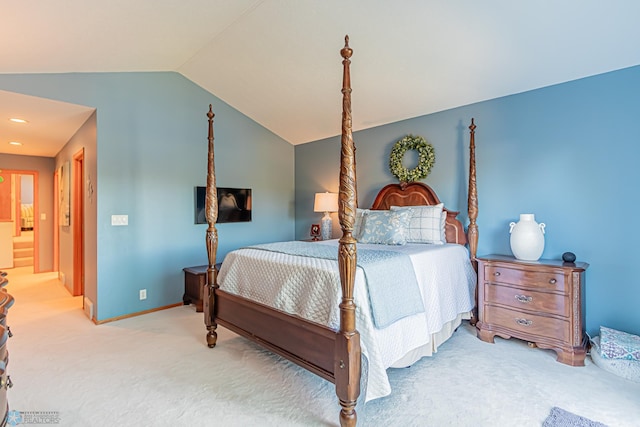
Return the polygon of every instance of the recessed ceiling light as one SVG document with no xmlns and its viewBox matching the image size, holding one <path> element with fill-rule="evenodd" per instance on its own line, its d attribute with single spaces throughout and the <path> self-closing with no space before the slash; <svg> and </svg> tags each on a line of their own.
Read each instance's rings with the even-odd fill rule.
<svg viewBox="0 0 640 427">
<path fill-rule="evenodd" d="M 14 141 L 10 141 L 9 144 L 12 145 L 17 146 L 21 146 L 24 145 L 20 142 Z"/>
<path fill-rule="evenodd" d="M 8 120 L 16 123 L 28 123 L 27 120 L 26 120 L 19 118 L 11 118 Z"/>
</svg>

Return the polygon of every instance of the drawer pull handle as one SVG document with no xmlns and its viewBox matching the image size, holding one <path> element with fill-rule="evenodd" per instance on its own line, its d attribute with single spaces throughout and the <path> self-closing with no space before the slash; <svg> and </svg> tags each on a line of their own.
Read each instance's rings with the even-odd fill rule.
<svg viewBox="0 0 640 427">
<path fill-rule="evenodd" d="M 557 283 L 556 279 L 550 279 L 549 282 L 551 284 L 555 284 Z"/>
<path fill-rule="evenodd" d="M 516 318 L 515 320 L 517 324 L 522 325 L 520 326 L 525 326 L 527 327 L 532 325 L 533 321 L 522 318 Z"/>
<path fill-rule="evenodd" d="M 0 379 L 0 389 L 2 388 L 7 389 L 11 388 L 13 385 L 10 376 L 7 376 L 6 381 L 4 378 Z"/>
<path fill-rule="evenodd" d="M 515 295 L 515 299 L 522 303 L 528 303 L 532 302 L 533 298 L 531 296 L 521 295 Z"/>
<path fill-rule="evenodd" d="M 496 277 L 501 275 L 500 272 L 496 272 L 495 271 L 494 276 L 496 276 Z"/>
</svg>

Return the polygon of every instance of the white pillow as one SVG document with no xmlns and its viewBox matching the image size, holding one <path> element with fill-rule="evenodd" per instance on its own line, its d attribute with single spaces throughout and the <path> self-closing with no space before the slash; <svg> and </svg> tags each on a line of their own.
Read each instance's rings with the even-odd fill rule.
<svg viewBox="0 0 640 427">
<path fill-rule="evenodd" d="M 441 219 L 441 240 L 443 244 L 447 243 L 446 234 L 446 227 L 447 211 L 443 209 Z"/>
<path fill-rule="evenodd" d="M 406 242 L 405 231 L 409 223 L 411 212 L 406 210 L 402 211 L 370 210 L 364 218 L 364 226 L 359 241 L 361 243 L 396 245 L 404 245 Z"/>
<path fill-rule="evenodd" d="M 363 209 L 357 208 L 356 211 L 355 221 L 353 231 L 353 237 L 357 240 L 359 240 L 362 234 L 363 230 L 364 219 L 369 212 L 369 209 Z"/>
<path fill-rule="evenodd" d="M 392 211 L 410 211 L 411 215 L 406 234 L 406 241 L 409 243 L 419 243 L 442 244 L 446 243 L 445 231 L 446 213 L 443 209 L 443 203 L 431 206 L 408 206 L 404 207 L 394 206 L 390 207 Z"/>
</svg>

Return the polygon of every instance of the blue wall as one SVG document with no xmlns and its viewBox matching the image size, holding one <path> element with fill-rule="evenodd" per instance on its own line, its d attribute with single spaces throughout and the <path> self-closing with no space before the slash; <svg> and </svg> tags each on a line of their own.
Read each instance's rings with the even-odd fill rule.
<svg viewBox="0 0 640 427">
<path fill-rule="evenodd" d="M 34 175 L 20 175 L 21 182 L 20 189 L 21 204 L 33 204 L 34 200 Z"/>
<path fill-rule="evenodd" d="M 176 73 L 98 73 L 47 75 L 0 75 L 0 89 L 90 106 L 97 109 L 97 177 L 95 185 L 98 208 L 97 245 L 98 284 L 97 321 L 180 302 L 183 290 L 182 267 L 207 263 L 204 242 L 205 225 L 193 225 L 193 186 L 205 185 L 206 153 L 206 112 L 209 102 L 214 105 L 218 186 L 251 187 L 254 192 L 252 223 L 220 224 L 219 259 L 233 248 L 254 243 L 308 237 L 310 223 L 317 223 L 322 215 L 312 212 L 314 192 L 338 189 L 339 136 L 294 147 Z M 575 252 L 580 260 L 591 264 L 587 274 L 587 329 L 594 334 L 600 324 L 640 334 L 640 289 L 633 265 L 639 231 L 632 217 L 640 204 L 634 185 L 640 180 L 635 120 L 640 114 L 636 93 L 640 83 L 640 66 L 356 132 L 359 204 L 368 207 L 379 188 L 396 179 L 388 172 L 388 156 L 394 142 L 408 133 L 422 135 L 436 147 L 436 166 L 425 182 L 433 186 L 448 207 L 466 212 L 468 126 L 471 116 L 477 121 L 480 253 L 510 253 L 508 225 L 522 213 L 535 213 L 537 220 L 548 225 L 544 258 L 557 258 L 565 251 Z M 129 214 L 129 227 L 111 227 L 111 214 Z M 138 301 L 138 289 L 148 289 L 148 300 Z"/>
<path fill-rule="evenodd" d="M 509 222 L 519 220 L 519 213 L 535 213 L 537 221 L 546 223 L 546 244 L 543 258 L 558 259 L 564 251 L 573 251 L 579 260 L 590 263 L 586 276 L 586 314 L 587 332 L 597 334 L 600 324 L 640 335 L 640 281 L 634 262 L 640 235 L 634 216 L 640 209 L 640 200 L 636 186 L 640 181 L 638 133 L 640 66 L 617 71 L 511 96 L 479 103 L 354 133 L 356 146 L 359 206 L 370 206 L 377 191 L 388 182 L 397 182 L 388 169 L 389 152 L 395 141 L 410 133 L 423 136 L 435 146 L 437 163 L 425 181 L 435 189 L 446 206 L 466 213 L 468 158 L 468 125 L 472 117 L 476 119 L 477 171 L 479 202 L 479 254 L 497 253 L 510 254 Z M 338 191 L 339 137 L 296 146 L 296 238 L 308 237 L 310 223 L 319 222 L 320 216 L 313 212 L 313 193 L 320 191 Z M 359 95 L 354 89 L 353 99 Z"/>
<path fill-rule="evenodd" d="M 220 240 L 218 259 L 234 248 L 252 243 L 292 239 L 294 234 L 294 150 L 291 145 L 177 73 L 100 73 L 13 75 L 0 75 L 0 89 L 88 106 L 97 109 L 97 176 L 94 180 L 97 213 L 97 321 L 182 302 L 184 288 L 182 267 L 206 264 L 205 225 L 194 225 L 194 187 L 206 185 L 207 131 L 206 111 L 213 103 L 218 186 L 253 188 L 253 222 L 218 225 Z M 110 226 L 113 214 L 129 214 L 129 227 Z M 147 288 L 147 300 L 139 301 L 138 291 Z"/>
</svg>

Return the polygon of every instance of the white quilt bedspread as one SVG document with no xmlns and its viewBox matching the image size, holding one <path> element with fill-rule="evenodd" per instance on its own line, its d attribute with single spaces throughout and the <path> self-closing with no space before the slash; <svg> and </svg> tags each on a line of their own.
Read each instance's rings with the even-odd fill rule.
<svg viewBox="0 0 640 427">
<path fill-rule="evenodd" d="M 357 268 L 354 295 L 356 307 L 356 327 L 360 334 L 362 353 L 366 360 L 363 364 L 362 397 L 367 401 L 388 395 L 392 392 L 385 370 L 410 351 L 429 343 L 431 335 L 440 331 L 444 324 L 473 309 L 476 274 L 470 262 L 468 250 L 461 245 L 451 244 L 440 245 L 410 244 L 398 246 L 358 244 L 358 248 L 400 251 L 410 256 L 422 294 L 425 312 L 404 318 L 383 329 L 376 329 L 372 319 L 364 274 L 361 268 Z M 339 330 L 339 307 L 341 292 L 337 261 L 299 256 L 247 248 L 230 252 L 224 260 L 218 278 L 220 289 Z M 314 243 L 337 246 L 338 240 L 332 240 Z"/>
</svg>

